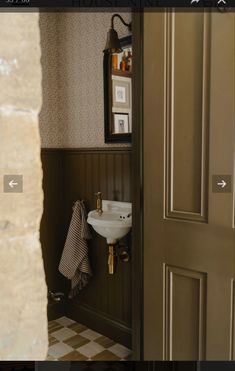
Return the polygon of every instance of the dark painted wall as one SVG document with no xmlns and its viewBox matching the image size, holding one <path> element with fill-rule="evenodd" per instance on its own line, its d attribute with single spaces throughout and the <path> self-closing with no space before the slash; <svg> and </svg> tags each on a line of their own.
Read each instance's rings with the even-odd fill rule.
<svg viewBox="0 0 235 371">
<path fill-rule="evenodd" d="M 121 201 L 131 201 L 130 181 L 131 175 L 131 151 L 127 149 L 95 150 L 42 150 L 42 162 L 44 174 L 43 186 L 45 195 L 44 206 L 44 212 L 41 225 L 41 238 L 47 282 L 50 289 L 58 291 L 64 290 L 68 291 L 67 281 L 58 273 L 58 265 L 66 237 L 72 212 L 73 203 L 78 199 L 84 199 L 88 211 L 96 207 L 95 192 L 101 191 L 104 199 L 109 199 Z M 112 277 L 107 272 L 107 246 L 105 240 L 92 231 L 93 238 L 89 245 L 93 276 L 89 284 L 79 295 L 76 299 L 68 300 L 64 310 L 68 316 L 130 347 L 131 321 L 131 264 L 118 262 L 117 271 Z M 51 310 L 50 317 L 55 317 L 58 311 Z"/>
<path fill-rule="evenodd" d="M 40 230 L 40 236 L 42 247 L 43 258 L 46 275 L 47 287 L 54 292 L 65 291 L 66 285 L 66 280 L 57 272 L 63 246 L 64 234 L 64 213 L 63 190 L 63 181 L 62 158 L 60 151 L 52 150 L 43 150 L 41 156 L 42 160 L 43 174 L 44 207 Z M 49 320 L 60 317 L 64 312 L 64 302 L 58 303 L 48 300 L 48 314 Z"/>
</svg>

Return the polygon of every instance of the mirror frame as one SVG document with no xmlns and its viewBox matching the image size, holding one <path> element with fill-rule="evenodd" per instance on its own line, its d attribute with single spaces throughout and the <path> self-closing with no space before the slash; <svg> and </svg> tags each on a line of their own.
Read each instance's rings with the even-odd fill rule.
<svg viewBox="0 0 235 371">
<path fill-rule="evenodd" d="M 104 54 L 103 61 L 103 78 L 104 88 L 103 86 L 104 92 L 104 129 L 105 143 L 131 143 L 132 137 L 132 133 L 114 134 L 111 132 L 112 116 L 112 87 L 111 68 L 112 54 Z M 120 43 L 122 47 L 132 46 L 132 35 L 120 38 Z M 132 116 L 133 118 L 133 113 Z"/>
</svg>

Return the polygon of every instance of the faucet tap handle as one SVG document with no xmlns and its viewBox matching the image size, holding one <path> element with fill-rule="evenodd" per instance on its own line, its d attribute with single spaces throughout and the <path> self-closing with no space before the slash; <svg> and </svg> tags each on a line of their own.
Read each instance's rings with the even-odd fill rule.
<svg viewBox="0 0 235 371">
<path fill-rule="evenodd" d="M 103 212 L 102 207 L 102 194 L 100 191 L 94 194 L 97 196 L 96 205 L 96 209 L 100 216 Z"/>
<path fill-rule="evenodd" d="M 99 191 L 95 193 L 95 196 L 100 197 L 102 196 L 102 193 Z"/>
</svg>

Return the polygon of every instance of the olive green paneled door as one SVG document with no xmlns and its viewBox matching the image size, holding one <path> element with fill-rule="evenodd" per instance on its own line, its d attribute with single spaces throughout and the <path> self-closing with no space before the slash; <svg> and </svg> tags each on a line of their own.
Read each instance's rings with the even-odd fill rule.
<svg viewBox="0 0 235 371">
<path fill-rule="evenodd" d="M 212 12 L 153 12 L 144 14 L 144 231 L 144 356 L 146 360 L 197 360 L 201 359 L 214 360 L 229 360 L 235 357 L 234 321 L 235 307 L 234 282 L 235 272 L 234 203 L 234 137 L 235 25 L 235 13 L 216 10 Z"/>
</svg>

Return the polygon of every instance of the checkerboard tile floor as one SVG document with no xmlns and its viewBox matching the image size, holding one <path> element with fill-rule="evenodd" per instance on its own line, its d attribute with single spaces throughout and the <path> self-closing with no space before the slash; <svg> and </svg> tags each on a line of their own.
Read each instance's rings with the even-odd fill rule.
<svg viewBox="0 0 235 371">
<path fill-rule="evenodd" d="M 76 361 L 74 360 L 83 361 L 116 361 L 131 360 L 131 350 L 120 344 L 116 343 L 112 340 L 66 317 L 62 317 L 48 323 L 49 336 L 49 347 L 47 360 L 59 360 Z"/>
</svg>

